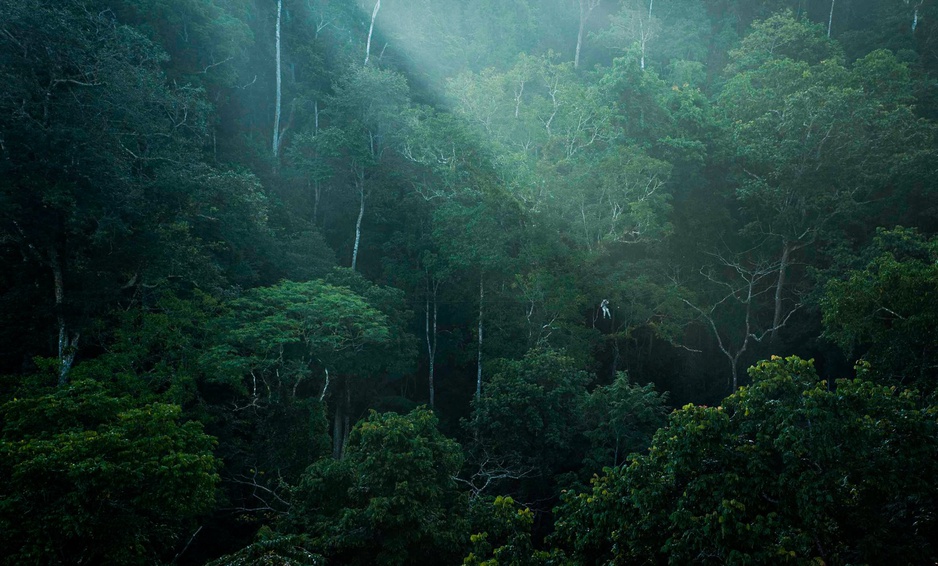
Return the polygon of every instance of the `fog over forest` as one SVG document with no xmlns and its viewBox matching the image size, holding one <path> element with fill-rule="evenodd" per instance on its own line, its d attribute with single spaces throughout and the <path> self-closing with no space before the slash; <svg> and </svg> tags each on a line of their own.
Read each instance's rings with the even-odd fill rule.
<svg viewBox="0 0 938 566">
<path fill-rule="evenodd" d="M 0 0 L 0 564 L 576 566 L 618 564 L 937 564 L 938 539 L 938 4 L 934 0 Z"/>
</svg>

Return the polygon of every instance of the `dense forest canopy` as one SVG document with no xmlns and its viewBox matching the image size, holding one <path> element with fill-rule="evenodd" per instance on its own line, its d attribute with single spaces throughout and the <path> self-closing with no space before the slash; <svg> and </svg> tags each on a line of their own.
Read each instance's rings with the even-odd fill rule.
<svg viewBox="0 0 938 566">
<path fill-rule="evenodd" d="M 938 222 L 938 4 L 915 0 L 0 0 L 0 473 L 0 562 L 7 564 L 508 564 L 936 563 L 938 554 Z"/>
</svg>

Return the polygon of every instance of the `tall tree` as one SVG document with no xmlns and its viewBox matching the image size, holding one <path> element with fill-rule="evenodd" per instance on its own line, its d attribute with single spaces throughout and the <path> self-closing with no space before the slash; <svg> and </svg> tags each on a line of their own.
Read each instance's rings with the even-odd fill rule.
<svg viewBox="0 0 938 566">
<path fill-rule="evenodd" d="M 579 10 L 579 23 L 574 62 L 574 68 L 578 70 L 580 63 L 581 50 L 585 35 L 586 24 L 592 13 L 599 5 L 602 0 L 578 0 Z"/>
<path fill-rule="evenodd" d="M 54 4 L 37 0 L 0 7 L 7 30 L 0 39 L 8 55 L 0 63 L 10 86 L 0 100 L 0 128 L 4 133 L 2 171 L 3 246 L 16 246 L 29 266 L 47 270 L 49 299 L 55 319 L 61 383 L 66 381 L 86 318 L 142 283 L 155 284 L 174 274 L 207 283 L 217 281 L 222 258 L 229 249 L 227 242 L 236 231 L 251 232 L 266 222 L 264 199 L 253 176 L 215 170 L 199 161 L 209 108 L 200 89 L 167 81 L 160 65 L 166 58 L 161 49 L 132 28 L 117 23 L 110 13 L 78 0 Z"/>
<path fill-rule="evenodd" d="M 277 9 L 275 33 L 275 101 L 274 118 L 272 142 L 272 154 L 275 160 L 279 157 L 282 133 L 280 129 L 282 94 L 281 36 L 282 4 L 282 0 L 277 0 Z"/>
<path fill-rule="evenodd" d="M 926 239 L 913 230 L 898 228 L 894 230 L 879 230 L 875 239 L 851 268 L 827 282 L 821 304 L 826 336 L 833 340 L 851 356 L 859 356 L 870 365 L 868 375 L 888 383 L 897 382 L 916 387 L 932 397 L 938 389 L 938 363 L 938 343 L 932 329 L 938 321 L 935 296 L 938 291 L 938 243 L 934 237 Z"/>
<path fill-rule="evenodd" d="M 746 231 L 755 239 L 768 238 L 778 250 L 773 326 L 780 326 L 784 313 L 787 276 L 796 252 L 824 238 L 838 238 L 838 225 L 859 221 L 872 199 L 895 202 L 904 192 L 890 189 L 911 182 L 928 166 L 924 157 L 932 152 L 933 126 L 915 117 L 909 71 L 888 52 L 877 51 L 858 61 L 848 70 L 839 60 L 839 47 L 822 36 L 819 28 L 793 20 L 790 15 L 778 15 L 757 25 L 734 56 L 730 68 L 738 72 L 728 80 L 718 101 L 733 137 L 742 177 L 737 196 L 747 215 Z"/>
<path fill-rule="evenodd" d="M 649 453 L 636 456 L 627 466 L 608 469 L 585 494 L 570 494 L 558 511 L 556 539 L 578 560 L 587 563 L 629 562 L 646 560 L 715 561 L 751 560 L 757 562 L 878 562 L 897 558 L 910 563 L 931 561 L 937 552 L 932 541 L 938 526 L 929 512 L 938 494 L 926 475 L 909 473 L 909 469 L 930 470 L 937 466 L 934 408 L 922 407 L 911 391 L 874 385 L 866 380 L 839 380 L 835 391 L 818 379 L 811 362 L 794 357 L 783 359 L 776 357 L 752 367 L 753 384 L 729 396 L 717 407 L 688 405 L 670 415 L 669 425 L 656 433 Z"/>
<path fill-rule="evenodd" d="M 340 162 L 344 164 L 346 184 L 350 185 L 358 203 L 351 254 L 351 268 L 357 270 L 367 199 L 375 188 L 380 164 L 393 155 L 393 150 L 399 142 L 403 116 L 409 107 L 409 89 L 405 78 L 400 74 L 372 66 L 354 67 L 337 83 L 331 103 L 334 127 L 338 128 L 339 135 L 333 136 L 339 146 L 333 150 L 340 153 Z"/>
<path fill-rule="evenodd" d="M 316 542 L 317 551 L 339 563 L 359 565 L 429 563 L 457 559 L 469 536 L 464 517 L 465 499 L 458 491 L 454 477 L 462 464 L 463 456 L 459 445 L 438 431 L 436 417 L 427 408 L 420 408 L 405 414 L 373 412 L 352 430 L 346 459 L 339 461 L 322 461 L 310 467 L 294 491 L 295 505 L 291 510 L 289 522 L 294 529 L 310 534 Z"/>
</svg>

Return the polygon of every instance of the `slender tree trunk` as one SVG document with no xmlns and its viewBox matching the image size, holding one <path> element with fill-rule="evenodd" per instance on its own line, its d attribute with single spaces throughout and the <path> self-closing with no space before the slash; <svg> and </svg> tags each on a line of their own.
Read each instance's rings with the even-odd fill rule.
<svg viewBox="0 0 938 566">
<path fill-rule="evenodd" d="M 434 377 L 434 362 L 433 349 L 431 341 L 430 328 L 430 305 L 429 290 L 426 295 L 425 310 L 425 333 L 428 355 L 428 361 L 429 365 L 428 374 L 429 398 L 429 403 L 432 410 L 434 407 L 434 385 L 433 381 Z"/>
<path fill-rule="evenodd" d="M 69 372 L 73 364 L 77 351 L 80 333 L 70 334 L 67 328 L 64 312 L 64 277 L 61 259 L 53 246 L 49 253 L 54 282 L 55 306 L 58 328 L 58 349 L 59 371 L 58 385 L 63 386 L 67 384 Z"/>
<path fill-rule="evenodd" d="M 484 282 L 483 277 L 480 273 L 479 313 L 478 324 L 478 347 L 477 370 L 477 377 L 476 400 L 480 399 L 481 395 L 482 375 L 482 355 L 483 333 L 483 314 L 484 292 Z"/>
<path fill-rule="evenodd" d="M 318 179 L 311 183 L 314 197 L 313 224 L 318 226 L 318 212 L 320 204 L 321 196 L 321 184 Z"/>
<path fill-rule="evenodd" d="M 321 403 L 323 402 L 327 393 L 330 382 L 330 377 L 328 369 L 326 367 L 325 372 L 325 381 L 323 389 L 321 395 L 319 399 Z"/>
<path fill-rule="evenodd" d="M 776 285 L 773 323 L 772 332 L 772 340 L 774 341 L 781 323 L 782 309 L 782 295 L 786 277 L 786 273 L 790 258 L 790 254 L 792 250 L 790 243 L 786 239 L 783 243 L 782 253 L 778 270 L 778 277 Z"/>
<path fill-rule="evenodd" d="M 574 64 L 575 69 L 579 68 L 581 50 L 584 39 L 585 30 L 585 26 L 592 12 L 599 4 L 601 0 L 579 0 L 579 24 Z"/>
<path fill-rule="evenodd" d="M 731 393 L 736 392 L 738 388 L 738 354 L 737 357 L 731 361 L 732 373 L 732 389 Z"/>
<path fill-rule="evenodd" d="M 321 196 L 321 184 L 318 178 L 312 183 L 314 191 L 314 199 L 313 222 L 314 225 L 318 225 L 318 213 Z M 318 100 L 314 100 L 314 136 L 318 136 L 319 130 L 319 115 Z"/>
<path fill-rule="evenodd" d="M 640 68 L 643 72 L 645 68 L 645 58 L 647 38 L 646 31 L 644 23 L 640 22 L 641 29 L 640 31 L 641 35 L 640 48 Z"/>
<path fill-rule="evenodd" d="M 342 459 L 343 453 L 343 447 L 344 433 L 343 429 L 344 415 L 344 405 L 341 400 L 337 400 L 335 410 L 333 425 L 333 458 L 337 460 Z"/>
<path fill-rule="evenodd" d="M 374 26 L 376 18 L 380 9 L 381 4 L 381 0 L 377 0 L 372 13 L 371 21 L 367 38 L 366 47 L 366 52 L 364 61 L 364 65 L 368 64 L 370 56 L 370 50 Z"/>
<path fill-rule="evenodd" d="M 437 349 L 437 335 L 438 307 L 437 298 L 438 282 L 434 280 L 431 284 L 428 274 L 428 286 L 426 300 L 426 312 L 425 329 L 429 362 L 428 382 L 429 386 L 429 403 L 431 409 L 435 408 L 435 356 Z M 431 324 L 430 303 L 432 293 L 433 310 L 432 315 L 432 332 L 431 329 Z"/>
<path fill-rule="evenodd" d="M 360 173 L 358 181 L 360 198 L 360 208 L 356 223 L 355 234 L 351 264 L 351 268 L 353 271 L 357 269 L 357 259 L 359 250 L 361 233 L 361 226 L 365 208 L 364 174 Z"/>
<path fill-rule="evenodd" d="M 831 37 L 832 23 L 834 9 L 836 0 L 831 0 L 831 5 L 829 17 L 829 23 L 827 33 L 827 37 L 829 38 Z"/>
<path fill-rule="evenodd" d="M 275 112 L 272 142 L 272 153 L 274 158 L 277 158 L 279 154 L 280 142 L 281 98 L 282 98 L 281 85 L 282 80 L 281 57 L 281 28 L 282 0 L 277 0 L 277 7 L 276 30 L 275 34 L 276 84 L 275 107 Z"/>
<path fill-rule="evenodd" d="M 319 115 L 318 100 L 314 102 L 314 135 L 318 135 L 319 127 Z"/>
<path fill-rule="evenodd" d="M 577 69 L 579 68 L 581 49 L 583 38 L 585 26 L 585 20 L 582 14 L 582 1 L 581 3 L 581 14 L 578 32 L 577 41 L 575 52 L 574 68 Z"/>
<path fill-rule="evenodd" d="M 649 7 L 648 16 L 650 22 L 652 16 L 652 12 L 654 0 L 650 0 L 649 3 Z"/>
<path fill-rule="evenodd" d="M 350 388 L 348 375 L 341 378 L 341 390 L 337 391 L 333 398 L 336 400 L 333 427 L 333 458 L 340 461 L 344 456 L 344 451 L 350 431 Z"/>
<path fill-rule="evenodd" d="M 351 422 L 350 421 L 351 412 L 350 391 L 350 378 L 345 378 L 345 408 L 343 417 L 343 424 L 342 453 L 344 456 L 344 450 L 347 445 L 348 439 L 350 435 Z"/>
</svg>

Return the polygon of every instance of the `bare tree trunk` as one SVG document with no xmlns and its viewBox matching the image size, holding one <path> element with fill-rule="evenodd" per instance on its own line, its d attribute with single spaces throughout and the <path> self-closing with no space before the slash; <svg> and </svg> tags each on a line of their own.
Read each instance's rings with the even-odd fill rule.
<svg viewBox="0 0 938 566">
<path fill-rule="evenodd" d="M 275 39 L 276 79 L 275 114 L 272 141 L 272 153 L 274 158 L 277 158 L 279 154 L 280 142 L 281 99 L 282 98 L 281 85 L 281 26 L 282 0 L 278 0 L 277 5 L 277 13 Z"/>
<path fill-rule="evenodd" d="M 599 4 L 601 0 L 579 0 L 579 24 L 574 64 L 575 69 L 579 68 L 581 50 L 584 38 L 585 26 L 592 12 Z"/>
<path fill-rule="evenodd" d="M 350 434 L 351 423 L 350 422 L 351 409 L 350 396 L 350 378 L 345 378 L 345 400 L 344 398 L 345 406 L 343 424 L 342 453 L 344 456 L 344 450 L 347 445 Z"/>
<path fill-rule="evenodd" d="M 787 323 L 788 319 L 801 305 L 796 305 L 778 324 L 760 334 L 753 332 L 753 302 L 760 293 L 757 288 L 761 281 L 776 271 L 774 267 L 764 267 L 747 270 L 741 264 L 723 259 L 723 264 L 728 267 L 733 267 L 740 273 L 746 285 L 731 290 L 729 294 L 710 308 L 709 312 L 698 307 L 686 299 L 681 299 L 684 303 L 700 313 L 710 327 L 715 338 L 719 349 L 727 359 L 731 367 L 732 393 L 738 388 L 738 369 L 739 361 L 748 348 L 750 341 L 761 342 L 767 335 L 772 334 Z M 734 349 L 730 342 L 724 342 L 713 315 L 716 307 L 732 297 L 744 308 L 742 343 Z"/>
<path fill-rule="evenodd" d="M 380 9 L 381 0 L 377 0 L 373 10 L 366 45 L 366 52 L 364 61 L 364 65 L 368 64 L 370 56 L 370 50 L 374 26 L 376 18 Z"/>
<path fill-rule="evenodd" d="M 343 425 L 344 420 L 343 417 L 343 403 L 340 401 L 336 403 L 333 425 L 333 458 L 337 460 L 342 459 L 343 453 L 343 442 L 344 438 Z"/>
<path fill-rule="evenodd" d="M 735 356 L 731 359 L 733 384 L 731 392 L 735 392 L 738 388 L 738 362 L 743 353 L 747 350 L 750 338 L 752 337 L 752 325 L 751 320 L 754 289 L 756 280 L 752 275 L 748 282 L 747 297 L 745 303 L 745 331 L 743 343 L 736 352 Z"/>
<path fill-rule="evenodd" d="M 648 16 L 650 22 L 652 16 L 652 12 L 654 0 L 650 0 L 649 3 L 649 7 Z"/>
<path fill-rule="evenodd" d="M 361 226 L 365 208 L 364 172 L 359 174 L 358 185 L 359 185 L 360 203 L 360 208 L 356 223 L 355 234 L 351 264 L 351 270 L 357 270 L 357 259 L 359 250 L 361 233 Z"/>
<path fill-rule="evenodd" d="M 350 389 L 348 376 L 341 377 L 342 390 L 336 391 L 335 400 L 335 410 L 333 424 L 333 458 L 340 461 L 344 456 L 344 451 L 350 431 Z"/>
<path fill-rule="evenodd" d="M 740 351 L 735 358 L 731 361 L 732 375 L 732 389 L 731 393 L 736 392 L 738 388 L 738 360 L 739 356 L 742 352 Z"/>
<path fill-rule="evenodd" d="M 428 377 L 429 389 L 429 403 L 431 409 L 435 408 L 435 356 L 437 349 L 437 338 L 438 334 L 437 330 L 438 312 L 437 291 L 440 283 L 434 279 L 431 284 L 429 273 L 428 273 L 426 304 L 426 313 L 425 328 L 429 362 L 429 373 Z M 432 333 L 431 328 L 430 304 L 431 293 L 433 301 L 432 326 Z"/>
<path fill-rule="evenodd" d="M 776 285 L 773 323 L 772 332 L 772 340 L 774 341 L 781 323 L 782 315 L 782 298 L 783 288 L 785 283 L 786 273 L 792 249 L 792 247 L 786 239 L 783 243 L 782 253 L 778 269 L 778 277 Z"/>
<path fill-rule="evenodd" d="M 68 374 L 73 364 L 77 351 L 80 333 L 69 335 L 64 314 L 64 277 L 60 257 L 53 246 L 49 253 L 54 282 L 55 308 L 57 316 L 58 334 L 59 386 L 64 386 L 68 380 Z"/>
<path fill-rule="evenodd" d="M 313 222 L 314 225 L 318 225 L 318 213 L 321 196 L 321 184 L 318 178 L 312 183 L 314 191 L 314 199 Z M 314 103 L 314 136 L 318 136 L 319 130 L 319 114 L 318 99 Z"/>
<path fill-rule="evenodd" d="M 313 224 L 318 226 L 319 209 L 321 197 L 321 182 L 317 179 L 316 181 L 312 182 L 312 186 L 314 198 L 313 220 Z"/>
<path fill-rule="evenodd" d="M 323 389 L 321 395 L 319 399 L 321 403 L 323 402 L 327 393 L 330 382 L 330 377 L 328 369 L 326 367 L 325 371 L 325 381 Z"/>
<path fill-rule="evenodd" d="M 640 31 L 641 35 L 640 40 L 640 68 L 643 72 L 645 68 L 645 63 L 646 45 L 648 37 L 647 34 L 650 33 L 650 30 L 646 30 L 644 23 L 640 22 L 641 29 Z M 649 21 L 649 27 L 652 22 Z"/>
<path fill-rule="evenodd" d="M 836 0 L 831 0 L 831 5 L 829 17 L 829 23 L 827 33 L 827 37 L 829 38 L 831 37 L 832 23 L 833 14 Z"/>
<path fill-rule="evenodd" d="M 478 324 L 478 347 L 477 370 L 477 379 L 476 400 L 480 399 L 481 395 L 482 375 L 482 355 L 483 333 L 483 312 L 484 290 L 484 284 L 483 277 L 480 273 L 479 315 Z"/>
</svg>

